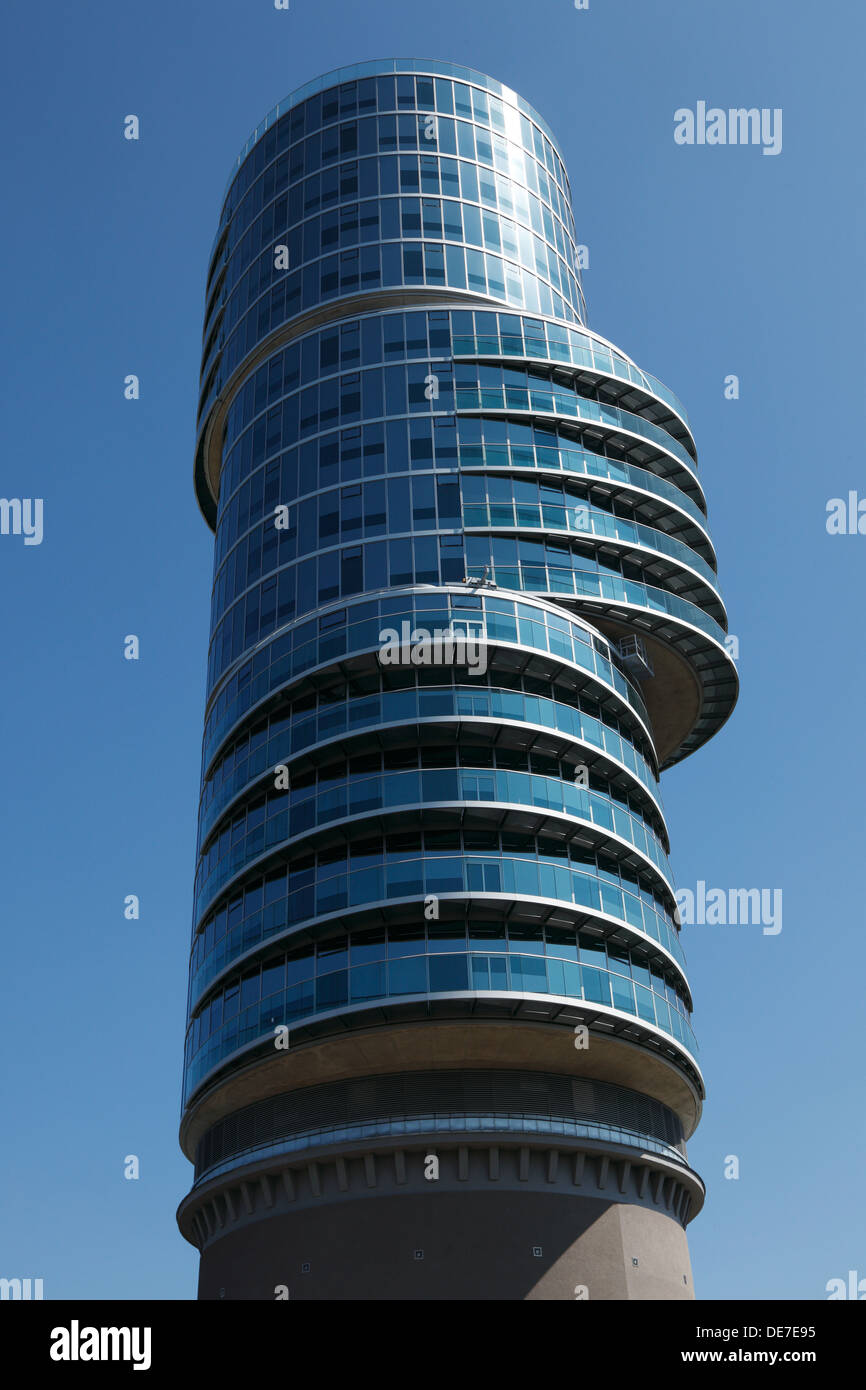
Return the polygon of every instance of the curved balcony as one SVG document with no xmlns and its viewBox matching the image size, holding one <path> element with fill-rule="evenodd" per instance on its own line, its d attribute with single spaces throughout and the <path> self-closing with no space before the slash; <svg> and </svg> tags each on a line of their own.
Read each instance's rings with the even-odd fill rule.
<svg viewBox="0 0 866 1390">
<path fill-rule="evenodd" d="M 238 657 L 211 690 L 205 722 L 202 769 L 206 775 L 222 745 L 239 722 L 277 691 L 306 678 L 315 688 L 324 672 L 334 667 L 345 673 L 352 661 L 379 667 L 377 656 L 384 628 L 401 629 L 404 622 L 423 629 L 482 623 L 490 670 L 502 659 L 506 669 L 516 672 L 531 667 L 536 654 L 544 659 L 532 673 L 550 677 L 550 671 L 560 667 L 573 690 L 590 681 L 621 697 L 641 723 L 648 743 L 652 743 L 644 700 L 635 682 L 626 675 L 610 642 L 578 618 L 528 595 L 509 597 L 467 593 L 466 586 L 445 587 L 434 593 L 408 589 L 385 597 L 369 594 L 346 603 L 323 606 L 316 620 L 303 619 L 262 640 L 253 651 Z"/>
<path fill-rule="evenodd" d="M 189 1000 L 196 1008 L 207 991 L 227 972 L 254 962 L 266 946 L 328 932 L 384 929 L 390 923 L 420 920 L 431 897 L 443 922 L 469 922 L 470 935 L 489 940 L 494 933 L 492 920 L 516 929 L 521 922 L 540 932 L 552 921 L 551 931 L 586 929 L 603 941 L 614 937 L 622 944 L 632 943 L 665 969 L 677 970 L 681 987 L 689 998 L 685 962 L 677 931 L 666 913 L 649 907 L 644 897 L 600 878 L 596 872 L 505 856 L 492 860 L 476 854 L 466 857 L 405 859 L 337 874 L 324 872 L 318 882 L 297 887 L 280 897 L 273 896 L 285 881 L 285 870 L 248 883 L 239 898 L 259 902 L 244 919 L 234 903 L 212 913 L 196 934 L 191 954 Z M 310 871 L 293 873 L 289 864 L 289 879 L 310 877 Z M 263 882 L 269 899 L 263 908 Z"/>
<path fill-rule="evenodd" d="M 374 839 L 366 835 L 309 849 L 246 876 L 217 900 L 194 932 L 190 957 L 191 1001 L 232 962 L 285 934 L 319 925 L 335 931 L 382 926 L 409 911 L 422 916 L 419 900 L 436 895 L 441 913 L 450 919 L 463 914 L 484 936 L 490 934 L 490 920 L 523 921 L 527 913 L 538 926 L 561 924 L 585 926 L 603 937 L 619 932 L 642 939 L 651 957 L 658 946 L 684 970 L 673 892 L 651 869 L 645 872 L 574 841 L 566 843 L 529 832 L 440 828 L 414 831 L 397 828 Z"/>
<path fill-rule="evenodd" d="M 697 1047 L 683 1000 L 651 971 L 644 970 L 645 985 L 628 972 L 628 951 L 620 949 L 626 973 L 572 958 L 520 953 L 520 942 L 508 943 L 505 952 L 459 950 L 425 951 L 416 926 L 397 933 L 395 958 L 369 959 L 369 952 L 381 949 L 363 942 L 360 948 L 366 958 L 360 965 L 345 965 L 352 940 L 330 953 L 329 966 L 338 958 L 339 968 L 318 977 L 312 949 L 278 957 L 229 983 L 192 1019 L 187 1036 L 185 1095 L 187 1099 L 217 1070 L 262 1046 L 273 1054 L 275 1030 L 288 1025 L 291 1041 L 299 1028 L 309 1037 L 366 1025 L 373 1005 L 378 1017 L 418 1016 L 417 1004 L 449 1004 L 463 1017 L 483 1006 L 484 1017 L 520 1015 L 521 1009 L 554 1022 L 565 1014 L 564 1025 L 572 1027 L 572 1005 L 579 1000 L 581 1018 L 634 1039 L 663 1034 L 696 1063 Z M 605 954 L 594 941 L 589 959 L 605 962 Z"/>
<path fill-rule="evenodd" d="M 248 733 L 242 742 L 246 757 L 233 746 L 213 768 L 203 788 L 199 822 L 199 842 L 203 844 L 219 819 L 234 806 L 273 785 L 275 766 L 283 766 L 293 781 L 303 754 L 303 767 L 315 767 L 337 756 L 378 755 L 395 746 L 399 737 L 415 748 L 433 740 L 438 748 L 457 747 L 463 742 L 542 753 L 586 768 L 590 777 L 597 775 L 649 804 L 662 822 L 663 816 L 658 781 L 648 762 L 624 736 L 570 705 L 502 690 L 474 691 L 469 685 L 449 688 L 425 687 L 420 691 L 392 691 L 360 699 L 345 699 L 341 709 L 329 704 L 319 717 L 311 719 L 306 712 L 295 720 L 278 716 L 273 733 L 250 750 Z M 320 739 L 315 736 L 314 726 L 325 725 Z M 349 710 L 357 712 L 350 730 Z"/>
<path fill-rule="evenodd" d="M 697 454 L 684 408 L 675 395 L 655 378 L 642 371 L 619 351 L 584 328 L 557 339 L 531 338 L 521 333 L 455 335 L 451 342 L 455 361 L 473 361 L 498 363 L 505 359 L 511 364 L 556 368 L 559 373 L 565 368 L 574 368 L 574 380 L 596 385 L 601 384 L 610 392 L 612 403 L 622 400 L 627 408 L 654 408 L 658 423 L 684 443 L 697 465 Z"/>
<path fill-rule="evenodd" d="M 647 444 L 680 465 L 693 483 L 697 483 L 696 463 L 686 448 L 663 428 L 620 406 L 610 405 L 549 385 L 514 386 L 472 385 L 458 383 L 455 388 L 455 408 L 459 414 L 480 413 L 489 414 L 506 413 L 518 416 L 554 416 L 565 421 L 573 420 L 600 426 L 607 435 L 621 438 L 629 448 L 638 449 Z"/>
<path fill-rule="evenodd" d="M 647 571 L 652 579 L 678 583 L 685 592 L 694 594 L 696 603 L 710 612 L 720 626 L 726 626 L 726 614 L 718 589 L 718 579 L 714 571 L 689 547 L 652 528 L 585 507 L 577 497 L 571 506 L 558 507 L 540 504 L 540 515 L 535 507 L 523 507 L 519 502 L 512 508 L 495 503 L 464 507 L 465 533 L 492 532 L 519 536 L 521 532 L 541 530 L 547 535 L 568 540 L 575 538 L 588 542 L 599 540 L 604 550 L 616 555 L 620 561 L 628 559 Z M 659 564 L 661 557 L 673 563 Z"/>
<path fill-rule="evenodd" d="M 468 446 L 460 451 L 461 494 L 465 505 L 480 506 L 485 493 L 491 503 L 506 504 L 509 494 L 528 497 L 530 487 L 545 495 L 544 506 L 558 506 L 587 504 L 601 515 L 630 519 L 614 508 L 630 508 L 633 525 L 642 525 L 697 554 L 710 570 L 714 580 L 717 574 L 715 551 L 706 528 L 706 519 L 689 497 L 665 479 L 650 471 L 583 450 L 551 449 L 526 450 L 482 445 L 477 450 Z M 552 500 L 555 492 L 561 493 L 562 503 Z"/>
<path fill-rule="evenodd" d="M 574 835 L 579 828 L 587 844 L 610 846 L 630 862 L 651 865 L 672 889 L 673 878 L 664 842 L 652 822 L 608 795 L 546 775 L 486 768 L 462 767 L 386 772 L 368 776 L 345 777 L 324 788 L 302 787 L 292 792 L 275 791 L 240 811 L 202 853 L 196 879 L 194 915 L 198 921 L 216 897 L 237 877 L 281 849 L 297 845 L 328 826 L 333 829 L 373 818 L 371 827 L 409 814 L 422 823 L 432 820 L 443 825 L 454 819 L 461 824 L 471 812 L 474 821 L 511 815 L 517 823 L 551 823 Z M 531 807 L 531 817 L 519 813 Z"/>
</svg>

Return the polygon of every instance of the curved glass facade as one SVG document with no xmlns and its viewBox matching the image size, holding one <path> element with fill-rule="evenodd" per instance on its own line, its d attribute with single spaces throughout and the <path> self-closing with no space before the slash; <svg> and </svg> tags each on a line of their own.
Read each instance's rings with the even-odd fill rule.
<svg viewBox="0 0 866 1390">
<path fill-rule="evenodd" d="M 538 1134 L 570 1134 L 652 1150 L 679 1164 L 685 1159 L 682 1125 L 670 1109 L 629 1089 L 596 1081 L 586 1082 L 577 1094 L 566 1079 L 535 1072 L 476 1072 L 468 1069 L 460 1072 L 380 1076 L 360 1096 L 343 1082 L 309 1088 L 289 1105 L 283 1097 L 257 1102 L 209 1128 L 196 1151 L 196 1178 L 211 1177 L 242 1157 L 245 1161 L 264 1155 L 393 1134 L 408 1138 L 429 1133 L 471 1135 L 486 1131 L 503 1135 Z"/>
<path fill-rule="evenodd" d="M 645 1104 L 657 1104 L 659 1058 L 699 1100 L 701 1089 L 658 773 L 710 737 L 729 714 L 737 690 L 696 452 L 685 411 L 672 391 L 587 327 L 567 175 L 551 132 L 524 101 L 487 77 L 446 64 L 385 62 L 332 73 L 280 104 L 244 150 L 226 195 L 208 275 L 196 468 L 198 501 L 216 533 L 184 1080 L 184 1125 L 195 1134 L 199 1108 L 229 1128 L 208 1140 L 206 1170 L 241 1168 L 276 1138 L 232 1139 L 242 1075 L 272 1076 L 275 1030 L 320 1044 L 372 1026 L 423 1029 L 431 1018 L 512 1020 L 511 1061 L 520 1061 L 521 1017 L 543 1016 L 552 1031 L 582 1019 L 592 1035 L 629 1044 L 623 1083 L 641 1102 L 636 1055 L 647 1059 Z M 413 1109 L 281 1121 L 284 1149 L 421 1132 L 426 1101 Z M 554 1132 L 668 1150 L 648 1121 L 598 1120 L 565 1107 L 545 1115 Z M 479 1101 L 445 1100 L 429 1132 L 484 1126 L 492 1112 Z M 489 1127 L 536 1133 L 539 1116 L 517 1099 Z"/>
</svg>

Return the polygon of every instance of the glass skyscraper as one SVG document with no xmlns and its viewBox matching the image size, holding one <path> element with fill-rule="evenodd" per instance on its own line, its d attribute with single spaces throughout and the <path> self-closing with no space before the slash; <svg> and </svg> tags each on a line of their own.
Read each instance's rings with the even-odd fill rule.
<svg viewBox="0 0 866 1390">
<path fill-rule="evenodd" d="M 670 1299 L 694 1297 L 685 1232 L 704 1195 L 684 1148 L 699 1119 L 703 1093 L 658 774 L 700 746 L 729 717 L 738 689 L 692 435 L 684 408 L 668 388 L 587 326 L 568 179 L 555 136 L 528 103 L 489 77 L 451 64 L 410 60 L 365 63 L 320 77 L 278 105 L 242 150 L 224 201 L 207 280 L 194 486 L 215 545 L 181 1136 L 196 1177 L 177 1214 L 182 1232 L 200 1251 L 202 1299 Z"/>
</svg>

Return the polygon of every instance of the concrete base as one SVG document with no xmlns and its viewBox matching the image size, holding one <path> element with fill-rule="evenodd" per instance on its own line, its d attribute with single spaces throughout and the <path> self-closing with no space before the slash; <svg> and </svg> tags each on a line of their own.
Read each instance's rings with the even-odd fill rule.
<svg viewBox="0 0 866 1390">
<path fill-rule="evenodd" d="M 430 1198 L 381 1199 L 331 1210 L 278 1217 L 217 1240 L 201 1259 L 199 1299 L 274 1300 L 278 1295 L 293 1300 L 609 1300 L 681 1300 L 695 1297 L 685 1231 L 672 1217 L 631 1206 L 578 1197 L 466 1193 Z"/>
<path fill-rule="evenodd" d="M 203 1243 L 198 1297 L 207 1300 L 500 1300 L 690 1300 L 694 1291 L 682 1210 L 688 1203 L 679 1180 L 662 1170 L 603 1156 L 524 1148 L 443 1150 L 432 1144 L 427 1152 L 440 1154 L 440 1178 L 425 1181 L 425 1153 L 360 1154 L 286 1171 L 286 1175 L 233 1176 L 234 1197 L 222 1184 L 206 1198 L 210 1233 Z M 181 1210 L 182 1229 L 190 1211 L 189 1198 Z"/>
</svg>

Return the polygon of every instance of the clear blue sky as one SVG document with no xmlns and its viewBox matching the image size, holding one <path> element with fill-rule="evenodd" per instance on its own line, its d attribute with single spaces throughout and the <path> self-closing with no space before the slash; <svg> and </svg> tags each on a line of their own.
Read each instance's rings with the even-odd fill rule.
<svg viewBox="0 0 866 1390">
<path fill-rule="evenodd" d="M 569 0 L 293 1 L 287 14 L 267 0 L 15 3 L 4 9 L 2 54 L 4 335 L 2 496 L 45 498 L 44 543 L 0 536 L 2 693 L 3 1146 L 0 1275 L 44 1278 L 45 1297 L 194 1298 L 198 1257 L 177 1233 L 173 1212 L 191 1177 L 177 1142 L 212 546 L 192 493 L 193 434 L 205 270 L 225 183 L 237 152 L 261 117 L 291 89 L 338 65 L 384 56 L 443 58 L 493 74 L 535 105 L 556 133 L 570 172 L 579 240 L 591 251 L 585 280 L 590 322 L 683 397 L 695 428 L 732 631 L 740 638 L 741 705 L 722 734 L 663 781 L 679 884 L 783 889 L 783 928 L 693 926 L 684 936 L 709 1099 L 689 1156 L 708 1184 L 708 1206 L 689 1232 L 698 1297 L 824 1298 L 827 1279 L 866 1272 L 863 1208 L 863 723 L 865 537 L 826 534 L 826 500 L 866 488 L 862 435 L 864 356 L 863 8 L 852 3 L 792 4 L 788 1 L 594 0 L 580 13 Z M 783 108 L 783 152 L 674 144 L 674 110 L 708 106 Z M 141 661 L 121 659 L 125 634 L 141 637 Z M 141 401 L 123 401 L 123 377 L 141 376 Z M 141 117 L 140 142 L 121 138 L 126 114 Z M 141 920 L 124 921 L 123 897 L 140 894 Z M 124 1155 L 140 1156 L 141 1180 L 123 1180 Z M 740 400 L 724 400 L 727 374 L 740 376 Z M 722 1178 L 727 1154 L 739 1156 L 740 1180 Z"/>
</svg>

